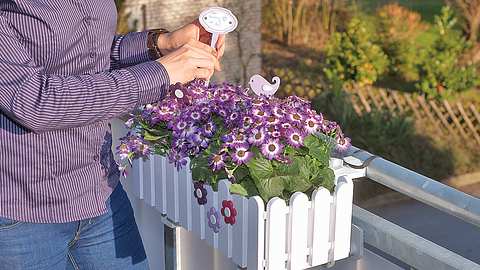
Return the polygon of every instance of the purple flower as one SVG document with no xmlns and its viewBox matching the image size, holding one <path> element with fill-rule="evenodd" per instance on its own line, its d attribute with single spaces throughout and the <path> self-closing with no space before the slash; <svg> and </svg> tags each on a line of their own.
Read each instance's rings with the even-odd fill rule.
<svg viewBox="0 0 480 270">
<path fill-rule="evenodd" d="M 208 222 L 208 226 L 212 229 L 214 233 L 218 233 L 219 232 L 221 227 L 220 224 L 219 214 L 217 210 L 213 207 L 211 207 L 206 216 Z"/>
<path fill-rule="evenodd" d="M 197 111 L 192 111 L 189 116 L 193 121 L 197 121 L 200 120 L 201 116 L 201 114 Z"/>
<path fill-rule="evenodd" d="M 248 129 L 252 126 L 253 122 L 253 119 L 249 116 L 244 116 L 243 119 L 242 126 L 244 129 Z"/>
<path fill-rule="evenodd" d="M 178 151 L 177 151 L 174 149 L 170 149 L 168 156 L 170 163 L 174 163 L 174 164 L 178 171 L 179 170 L 184 167 L 187 163 L 187 161 L 186 154 L 182 152 Z"/>
<path fill-rule="evenodd" d="M 198 182 L 194 182 L 194 197 L 196 198 L 199 205 L 203 205 L 207 203 L 207 197 L 208 193 L 204 186 L 204 182 L 200 181 Z"/>
<path fill-rule="evenodd" d="M 266 135 L 264 131 L 260 129 L 261 130 L 257 130 L 257 129 L 252 131 L 252 135 L 249 137 L 248 142 L 252 144 L 258 146 L 262 145 L 265 141 L 266 139 Z"/>
<path fill-rule="evenodd" d="M 317 132 L 319 127 L 318 122 L 318 120 L 312 117 L 311 117 L 307 119 L 306 119 L 305 123 L 304 128 L 307 133 L 312 134 Z"/>
<path fill-rule="evenodd" d="M 268 159 L 270 160 L 275 159 L 278 157 L 283 150 L 283 145 L 281 145 L 277 139 L 269 139 L 268 141 L 261 146 L 261 151 L 264 156 Z"/>
<path fill-rule="evenodd" d="M 214 135 L 216 128 L 216 127 L 213 121 L 210 121 L 206 123 L 203 129 L 203 134 L 207 137 L 212 137 Z"/>
<path fill-rule="evenodd" d="M 337 144 L 335 150 L 340 153 L 344 153 L 350 149 L 351 145 L 351 139 L 347 137 L 339 136 L 336 139 Z"/>
<path fill-rule="evenodd" d="M 296 111 L 290 111 L 292 112 L 288 113 L 288 118 L 292 123 L 301 124 L 304 119 L 303 115 L 299 113 Z"/>
<path fill-rule="evenodd" d="M 232 144 L 246 144 L 248 139 L 246 135 L 240 132 L 236 133 L 237 134 L 232 135 L 232 140 L 233 138 Z"/>
<path fill-rule="evenodd" d="M 210 158 L 209 163 L 209 164 L 213 171 L 218 171 L 224 168 L 225 166 L 225 155 L 221 154 L 215 154 Z"/>
<path fill-rule="evenodd" d="M 240 145 L 235 147 L 234 152 L 232 155 L 231 153 L 232 159 L 237 165 L 245 164 L 253 157 L 253 153 L 248 151 L 248 146 L 244 145 Z"/>
<path fill-rule="evenodd" d="M 290 145 L 296 148 L 303 146 L 304 136 L 303 134 L 302 134 L 298 131 L 294 129 L 291 129 L 287 134 L 287 140 Z"/>
</svg>

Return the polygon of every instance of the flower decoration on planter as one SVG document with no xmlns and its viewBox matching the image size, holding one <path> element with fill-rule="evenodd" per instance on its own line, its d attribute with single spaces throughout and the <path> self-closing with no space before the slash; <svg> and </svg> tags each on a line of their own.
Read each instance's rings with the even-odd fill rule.
<svg viewBox="0 0 480 270">
<path fill-rule="evenodd" d="M 208 193 L 204 186 L 204 182 L 202 181 L 197 181 L 199 182 L 194 182 L 194 195 L 199 205 L 205 205 L 207 202 L 207 195 Z"/>
<path fill-rule="evenodd" d="M 218 211 L 213 207 L 211 207 L 206 216 L 208 222 L 208 226 L 216 233 L 218 233 L 219 232 L 221 227 L 220 222 Z"/>
<path fill-rule="evenodd" d="M 223 200 L 222 202 L 222 206 L 221 213 L 224 218 L 225 223 L 228 224 L 234 225 L 236 222 L 237 211 L 234 205 L 233 201 L 229 200 Z"/>
<path fill-rule="evenodd" d="M 123 171 L 130 165 L 133 159 L 147 158 L 152 154 L 166 156 L 179 170 L 188 164 L 195 182 L 202 181 L 216 190 L 220 179 L 230 179 L 230 192 L 248 197 L 258 195 L 266 201 L 274 197 L 289 198 L 293 193 L 311 191 L 321 186 L 332 191 L 334 187 L 334 172 L 328 167 L 331 154 L 345 152 L 350 146 L 350 139 L 345 136 L 337 123 L 325 119 L 322 114 L 315 111 L 308 100 L 295 96 L 291 96 L 281 99 L 266 94 L 254 95 L 250 89 L 226 83 L 205 85 L 204 81 L 196 80 L 186 84 L 174 84 L 164 99 L 155 104 L 150 104 L 138 109 L 127 122 L 130 133 L 122 139 L 117 149 L 121 161 L 120 166 Z M 206 191 L 199 182 L 195 187 L 195 196 L 200 204 L 206 204 Z M 254 80 L 255 85 L 264 85 Z"/>
</svg>

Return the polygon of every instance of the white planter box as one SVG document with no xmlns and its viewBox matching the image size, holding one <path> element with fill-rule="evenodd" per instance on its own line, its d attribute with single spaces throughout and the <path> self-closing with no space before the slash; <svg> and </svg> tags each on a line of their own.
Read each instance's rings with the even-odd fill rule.
<svg viewBox="0 0 480 270">
<path fill-rule="evenodd" d="M 313 193 L 311 200 L 303 193 L 293 193 L 288 206 L 283 199 L 273 198 L 266 205 L 260 197 L 246 198 L 229 193 L 229 182 L 224 180 L 219 183 L 218 192 L 214 192 L 211 187 L 205 186 L 207 193 L 207 203 L 201 206 L 195 197 L 190 171 L 185 169 L 179 172 L 164 158 L 153 155 L 150 160 L 134 162 L 132 174 L 134 193 L 171 221 L 193 233 L 229 258 L 240 267 L 252 270 L 262 269 L 275 270 L 288 269 L 292 270 L 309 268 L 348 257 L 350 252 L 351 225 L 353 190 L 352 179 L 365 176 L 365 170 L 354 170 L 343 166 L 342 161 L 338 159 L 331 159 L 331 167 L 335 172 L 337 185 L 333 194 L 322 187 Z M 232 201 L 237 211 L 236 221 L 234 225 L 226 224 L 220 212 L 223 200 Z M 207 213 L 213 206 L 218 213 L 220 228 L 217 234 L 208 224 Z"/>
</svg>

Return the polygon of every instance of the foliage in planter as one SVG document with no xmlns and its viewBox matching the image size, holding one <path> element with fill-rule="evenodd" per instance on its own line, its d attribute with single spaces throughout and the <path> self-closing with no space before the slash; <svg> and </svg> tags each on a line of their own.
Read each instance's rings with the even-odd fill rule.
<svg viewBox="0 0 480 270">
<path fill-rule="evenodd" d="M 458 62 L 464 52 L 469 48 L 470 44 L 466 41 L 461 32 L 455 29 L 456 21 L 452 10 L 448 7 L 443 7 L 441 15 L 435 17 L 435 30 L 436 38 L 432 47 L 427 49 L 425 60 L 420 69 L 420 81 L 415 85 L 419 90 L 431 97 L 440 98 L 448 97 L 455 93 L 471 89 L 479 84 L 479 80 L 476 66 L 472 64 L 460 65 Z"/>
<path fill-rule="evenodd" d="M 422 23 L 420 14 L 400 5 L 396 3 L 384 5 L 376 11 L 377 24 L 377 28 L 379 39 L 379 43 L 383 50 L 387 55 L 391 63 L 389 67 L 391 74 L 396 75 L 409 82 L 419 80 L 419 66 L 423 60 L 422 54 L 419 53 L 420 45 L 416 43 L 418 35 L 427 29 L 426 25 Z"/>
<path fill-rule="evenodd" d="M 349 146 L 350 140 L 344 136 L 339 126 L 334 122 L 329 122 L 310 108 L 309 102 L 295 96 L 284 99 L 250 96 L 247 89 L 227 84 L 215 85 L 206 88 L 203 81 L 195 81 L 187 85 L 173 85 L 166 98 L 156 104 L 152 104 L 138 110 L 126 124 L 133 131 L 122 139 L 117 151 L 123 161 L 122 170 L 136 158 L 147 158 L 151 153 L 166 156 L 179 169 L 187 164 L 189 158 L 193 180 L 206 182 L 216 188 L 219 180 L 228 178 L 232 183 L 231 192 L 245 196 L 260 195 L 265 201 L 276 196 L 287 199 L 296 191 L 307 192 L 322 186 L 332 191 L 334 184 L 334 173 L 328 166 L 332 150 L 339 152 L 346 150 Z"/>
<path fill-rule="evenodd" d="M 326 47 L 326 67 L 324 71 L 327 78 L 332 81 L 338 80 L 342 81 L 348 86 L 354 85 L 363 86 L 372 84 L 387 70 L 389 61 L 387 57 L 379 45 L 375 44 L 374 33 L 370 26 L 363 20 L 359 18 L 353 18 L 347 26 L 346 32 L 334 33 Z"/>
</svg>

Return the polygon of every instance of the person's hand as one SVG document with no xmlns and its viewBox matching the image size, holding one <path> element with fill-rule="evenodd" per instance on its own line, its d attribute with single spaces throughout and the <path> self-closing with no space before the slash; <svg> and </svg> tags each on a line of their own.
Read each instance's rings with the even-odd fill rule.
<svg viewBox="0 0 480 270">
<path fill-rule="evenodd" d="M 160 35 L 158 41 L 158 46 L 162 54 L 166 55 L 188 43 L 191 39 L 199 41 L 205 44 L 210 45 L 212 35 L 205 30 L 201 25 L 197 19 L 193 22 L 188 24 L 177 30 L 173 32 Z M 217 51 L 217 59 L 220 59 L 223 55 L 225 51 L 225 35 L 220 35 L 215 47 Z"/>
<path fill-rule="evenodd" d="M 220 65 L 218 60 L 217 53 L 214 49 L 207 45 L 196 40 L 192 39 L 179 48 L 159 59 L 157 61 L 164 66 L 170 78 L 170 83 L 174 84 L 178 82 L 183 83 L 189 82 L 196 78 L 209 80 L 215 70 L 220 70 Z"/>
</svg>

